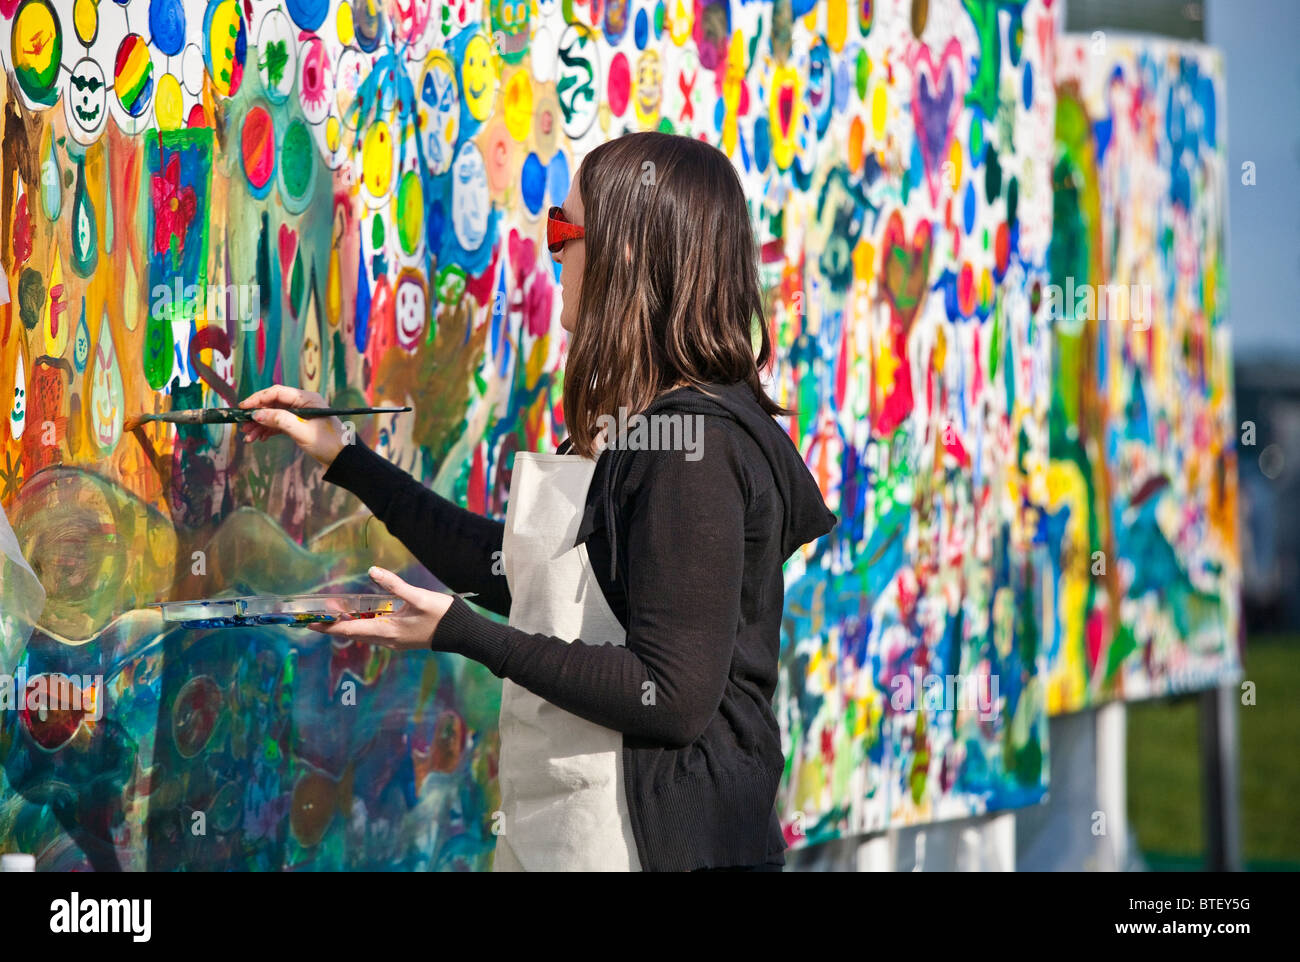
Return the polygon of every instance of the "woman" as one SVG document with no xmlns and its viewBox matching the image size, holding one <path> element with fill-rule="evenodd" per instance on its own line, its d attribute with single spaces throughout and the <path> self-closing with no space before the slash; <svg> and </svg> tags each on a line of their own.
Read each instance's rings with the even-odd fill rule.
<svg viewBox="0 0 1300 962">
<path fill-rule="evenodd" d="M 502 801 L 496 870 L 782 870 L 785 844 L 773 803 L 785 761 L 773 708 L 783 602 L 782 564 L 798 547 L 828 532 L 835 523 L 803 461 L 772 415 L 786 413 L 764 395 L 758 376 L 771 354 L 758 281 L 756 247 L 740 182 L 725 155 L 697 140 L 646 131 L 608 142 L 588 153 L 562 208 L 551 208 L 547 244 L 561 267 L 562 327 L 570 333 L 562 403 L 569 436 L 556 454 L 516 454 L 505 524 L 469 513 L 435 494 L 358 442 L 345 445 L 340 423 L 297 419 L 287 410 L 260 409 L 247 429 L 253 441 L 284 432 L 327 468 L 324 478 L 355 493 L 444 585 L 509 618 L 508 627 L 481 616 L 459 597 L 412 587 L 387 570 L 371 568 L 372 579 L 407 602 L 395 617 L 338 623 L 322 629 L 330 634 L 397 648 L 431 648 L 475 658 L 503 680 L 499 777 Z M 251 395 L 242 405 L 288 408 L 323 404 L 317 395 L 277 385 Z M 622 437 L 613 428 L 638 422 L 650 430 Z M 634 441 L 668 437 L 679 450 Z"/>
</svg>

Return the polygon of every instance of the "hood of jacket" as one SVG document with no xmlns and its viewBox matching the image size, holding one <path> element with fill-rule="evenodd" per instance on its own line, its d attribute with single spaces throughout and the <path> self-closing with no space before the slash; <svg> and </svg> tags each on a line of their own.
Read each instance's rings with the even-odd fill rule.
<svg viewBox="0 0 1300 962">
<path fill-rule="evenodd" d="M 784 516 L 780 547 L 783 560 L 787 559 L 801 546 L 831 531 L 839 519 L 827 508 L 816 482 L 790 438 L 772 416 L 763 410 L 748 385 L 742 382 L 729 385 L 707 384 L 702 390 L 689 387 L 679 388 L 661 395 L 643 413 L 647 416 L 657 413 L 675 412 L 726 417 L 741 426 L 755 442 L 766 458 L 784 507 Z M 604 474 L 602 497 L 611 559 L 611 581 L 617 574 L 617 528 L 613 501 L 629 451 L 610 449 L 602 454 L 611 460 Z M 591 532 L 589 518 L 584 520 L 578 539 L 580 543 Z"/>
</svg>

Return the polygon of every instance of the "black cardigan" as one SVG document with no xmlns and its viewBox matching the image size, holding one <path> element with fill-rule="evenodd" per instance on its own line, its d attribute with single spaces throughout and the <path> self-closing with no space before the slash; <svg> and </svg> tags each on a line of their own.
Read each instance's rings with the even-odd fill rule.
<svg viewBox="0 0 1300 962">
<path fill-rule="evenodd" d="M 672 412 L 703 418 L 702 456 L 690 461 L 684 451 L 605 451 L 597 461 L 580 531 L 602 591 L 627 633 L 625 646 L 529 634 L 483 617 L 456 598 L 432 637 L 431 647 L 473 658 L 562 709 L 624 734 L 623 760 L 629 813 L 643 870 L 680 870 L 784 861 L 785 844 L 773 803 L 784 765 L 779 728 L 771 704 L 776 685 L 784 593 L 782 564 L 797 547 L 829 531 L 835 521 L 792 443 L 744 385 L 710 386 L 711 397 L 689 387 L 662 396 L 645 414 Z M 430 571 L 453 592 L 475 592 L 474 603 L 504 616 L 510 612 L 510 595 L 500 562 L 504 524 L 458 508 L 358 442 L 344 448 L 324 476 L 353 492 Z"/>
</svg>

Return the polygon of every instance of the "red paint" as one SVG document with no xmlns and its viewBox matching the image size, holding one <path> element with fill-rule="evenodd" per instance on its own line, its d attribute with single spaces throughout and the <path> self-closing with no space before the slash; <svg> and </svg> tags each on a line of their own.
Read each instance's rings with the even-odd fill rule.
<svg viewBox="0 0 1300 962">
<path fill-rule="evenodd" d="M 483 452 L 484 444 L 475 445 L 472 461 L 466 499 L 466 506 L 469 511 L 476 514 L 483 514 L 486 497 L 486 476 Z"/>
<path fill-rule="evenodd" d="M 21 267 L 28 259 L 32 252 L 32 226 L 28 206 L 28 196 L 25 192 L 18 200 L 14 226 L 13 251 L 15 268 Z"/>
<path fill-rule="evenodd" d="M 621 117 L 626 110 L 629 102 L 631 80 L 629 65 L 625 54 L 620 51 L 615 56 L 610 65 L 607 89 L 608 102 L 614 116 Z"/>
<path fill-rule="evenodd" d="M 275 164 L 274 125 L 270 114 L 262 106 L 254 106 L 248 113 L 241 132 L 241 144 L 244 171 L 250 183 L 255 189 L 260 190 L 268 184 L 274 172 Z"/>
<path fill-rule="evenodd" d="M 196 212 L 196 197 L 192 186 L 180 187 L 180 154 L 173 153 L 163 166 L 161 173 L 151 176 L 151 196 L 154 208 L 155 227 L 152 252 L 156 255 L 166 253 L 170 248 L 174 237 L 179 248 L 183 247 L 188 228 Z"/>
</svg>

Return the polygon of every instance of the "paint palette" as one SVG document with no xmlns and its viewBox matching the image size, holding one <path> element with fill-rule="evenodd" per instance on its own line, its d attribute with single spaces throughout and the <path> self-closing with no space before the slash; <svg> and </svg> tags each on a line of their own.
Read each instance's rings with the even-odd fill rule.
<svg viewBox="0 0 1300 962">
<path fill-rule="evenodd" d="M 253 596 L 154 603 L 150 605 L 161 610 L 164 620 L 188 629 L 263 626 L 274 625 L 303 626 L 314 623 L 331 623 L 346 617 L 355 618 L 376 617 L 400 611 L 404 603 L 393 595 L 379 594 L 310 594 L 287 596 Z"/>
</svg>

